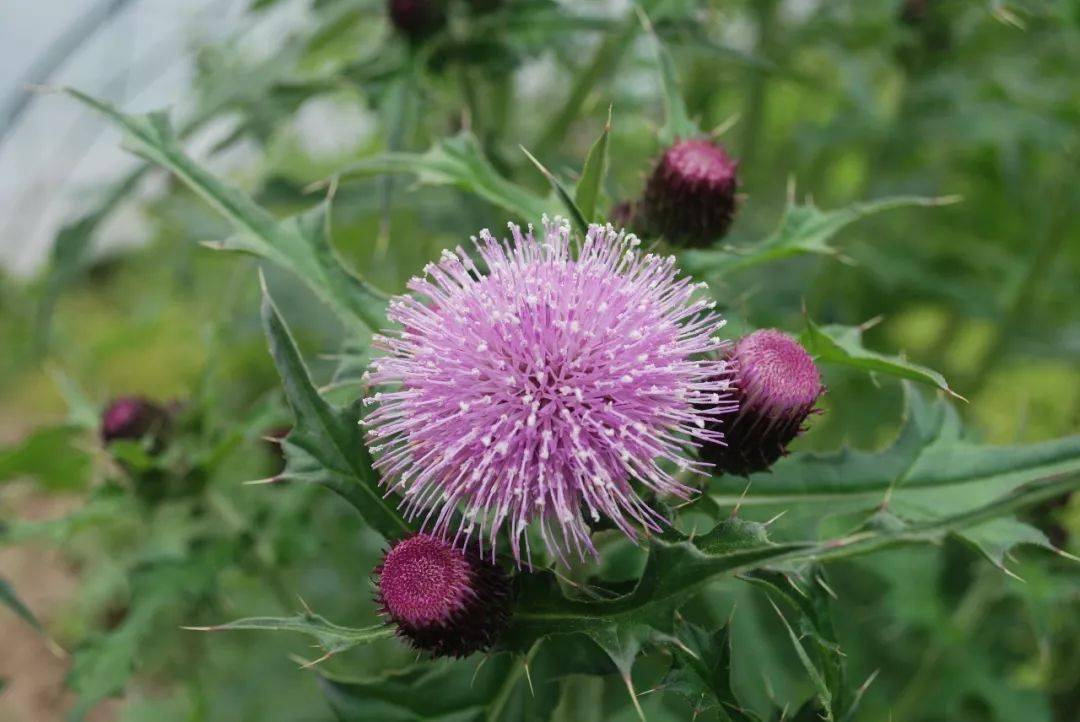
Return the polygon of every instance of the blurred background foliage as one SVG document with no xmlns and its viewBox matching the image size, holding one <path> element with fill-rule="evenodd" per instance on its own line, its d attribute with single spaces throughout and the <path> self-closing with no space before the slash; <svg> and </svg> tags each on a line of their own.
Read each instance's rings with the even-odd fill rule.
<svg viewBox="0 0 1080 722">
<path fill-rule="evenodd" d="M 315 676 L 295 669 L 296 640 L 266 635 L 195 635 L 176 628 L 255 614 L 289 614 L 304 602 L 334 621 L 374 618 L 368 575 L 381 548 L 337 499 L 306 486 L 242 486 L 239 482 L 275 474 L 276 448 L 262 438 L 288 421 L 259 323 L 256 260 L 206 249 L 230 229 L 179 182 L 134 160 L 112 183 L 81 190 L 87 205 L 57 236 L 47 262 L 33 278 L 0 274 L 0 506 L 5 548 L 0 574 L 31 602 L 51 576 L 37 565 L 59 565 L 74 580 L 69 593 L 36 610 L 59 648 L 73 693 L 39 708 L 18 697 L 20 670 L 3 669 L 0 719 L 25 720 L 89 711 L 103 719 L 331 719 Z M 837 236 L 840 258 L 800 257 L 709 279 L 735 333 L 769 325 L 800 333 L 803 309 L 818 323 L 867 324 L 865 346 L 935 368 L 970 402 L 959 407 L 970 433 L 993 443 L 1043 440 L 1080 430 L 1080 73 L 1080 6 L 1073 2 L 681 0 L 644 4 L 677 67 L 688 109 L 703 129 L 725 127 L 721 140 L 740 162 L 742 206 L 728 241 L 737 248 L 774 230 L 790 193 L 825 210 L 891 195 L 962 196 L 951 206 L 891 210 L 859 221 Z M 600 207 L 636 197 L 661 147 L 656 131 L 665 120 L 653 49 L 631 4 L 619 2 L 450 1 L 448 27 L 422 42 L 408 42 L 388 24 L 383 3 L 372 0 L 254 0 L 245 11 L 252 24 L 288 11 L 289 27 L 254 53 L 238 37 L 197 47 L 193 86 L 171 109 L 174 125 L 196 157 L 284 216 L 321 200 L 329 177 L 394 152 L 420 154 L 468 131 L 494 171 L 544 199 L 550 187 L 518 145 L 564 178 L 574 179 L 612 108 L 609 172 Z M 837 633 L 855 680 L 874 675 L 857 720 L 1076 720 L 1080 714 L 1080 572 L 1041 549 L 1017 552 L 1011 579 L 957 540 L 937 548 L 896 549 L 829 566 Z M 399 292 L 424 263 L 484 227 L 504 228 L 508 212 L 440 176 L 382 175 L 380 161 L 333 184 L 332 242 L 346 261 L 387 292 Z M 797 710 L 812 690 L 783 630 L 759 589 L 723 581 L 699 613 L 720 620 L 733 612 L 734 681 L 751 707 Z M 881 447 L 894 437 L 902 416 L 899 385 L 830 366 L 825 409 L 799 448 Z M 269 267 L 269 281 L 320 383 L 342 402 L 356 397 L 356 385 L 334 383 L 342 327 L 295 279 Z M 105 452 L 95 434 L 99 411 L 111 397 L 134 394 L 181 405 L 170 453 Z M 618 677 L 579 677 L 563 681 L 553 720 L 635 719 Z M 392 639 L 327 662 L 333 671 L 355 677 L 406 667 L 413 657 Z M 1058 545 L 1080 554 L 1080 500 L 1065 498 L 1027 513 Z M 149 504 L 130 491 L 150 471 L 199 482 L 201 491 Z M 640 697 L 649 720 L 688 719 L 692 709 L 678 695 L 659 691 Z M 639 691 L 659 687 L 666 664 L 659 653 L 634 668 Z M 821 531 L 831 521 L 796 514 L 776 526 L 781 536 Z M 121 212 L 137 218 L 136 232 L 109 222 Z M 42 95 L 34 104 L 73 104 L 63 95 Z M 120 702 L 98 703 L 123 690 Z"/>
</svg>

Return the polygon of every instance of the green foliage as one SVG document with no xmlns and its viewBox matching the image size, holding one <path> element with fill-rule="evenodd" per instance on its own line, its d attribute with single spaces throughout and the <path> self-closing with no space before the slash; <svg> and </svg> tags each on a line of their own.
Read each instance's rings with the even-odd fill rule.
<svg viewBox="0 0 1080 722">
<path fill-rule="evenodd" d="M 371 457 L 363 441 L 359 421 L 360 417 L 355 404 L 351 409 L 337 408 L 325 402 L 314 387 L 290 333 L 275 307 L 264 282 L 262 310 L 263 323 L 270 346 L 270 350 L 282 379 L 287 400 L 294 417 L 294 426 L 282 442 L 287 464 L 281 476 L 292 480 L 324 484 L 352 504 L 370 526 L 388 539 L 395 539 L 412 531 L 411 526 L 402 518 L 394 503 L 378 485 L 378 478 L 371 465 Z"/>
<path fill-rule="evenodd" d="M 370 328 L 379 328 L 383 322 L 383 297 L 342 265 L 331 248 L 327 231 L 328 209 L 322 205 L 305 214 L 282 221 L 277 220 L 238 189 L 220 180 L 197 164 L 183 152 L 165 114 L 159 113 L 138 116 L 121 113 L 109 105 L 71 89 L 72 96 L 103 114 L 124 130 L 126 148 L 171 171 L 231 223 L 239 233 L 212 247 L 253 253 L 295 273 L 352 326 L 358 321 Z"/>
<path fill-rule="evenodd" d="M 296 632 L 312 636 L 325 653 L 323 659 L 355 647 L 389 637 L 394 634 L 392 627 L 381 624 L 361 629 L 347 628 L 332 623 L 309 610 L 290 617 L 254 617 L 241 619 L 223 624 L 205 627 L 190 627 L 191 630 L 212 632 L 240 630 L 281 631 Z"/>
<path fill-rule="evenodd" d="M 82 430 L 73 426 L 64 425 L 52 427 L 42 427 L 18 444 L 6 449 L 0 449 L 0 482 L 27 476 L 33 477 L 45 488 L 52 490 L 77 490 L 85 486 L 90 469 L 90 460 L 88 456 L 74 447 L 74 443 L 82 434 Z"/>
<path fill-rule="evenodd" d="M 141 162 L 110 183 L 56 234 L 45 274 L 32 286 L 0 277 L 0 329 L 12 345 L 1 374 L 0 543 L 12 557 L 54 545 L 79 587 L 61 607 L 34 609 L 71 656 L 69 680 L 77 720 L 106 697 L 122 697 L 118 719 L 301 719 L 333 713 L 340 720 L 712 720 L 1067 721 L 1080 706 L 1076 564 L 1080 475 L 1077 254 L 1076 23 L 1056 10 L 880 1 L 794 12 L 783 3 L 637 2 L 611 16 L 568 2 L 451 2 L 448 29 L 412 45 L 393 32 L 378 2 L 318 1 L 256 61 L 238 37 L 198 51 L 190 102 L 175 131 L 164 113 L 130 114 L 80 91 L 67 92 L 120 130 Z M 418 659 L 374 613 L 369 575 L 387 543 L 415 531 L 375 472 L 361 425 L 372 334 L 385 327 L 388 298 L 351 269 L 395 292 L 442 248 L 460 245 L 474 232 L 561 211 L 581 233 L 615 201 L 632 201 L 659 148 L 718 126 L 739 168 L 741 203 L 729 242 L 678 254 L 681 268 L 715 282 L 710 291 L 735 331 L 797 326 L 800 305 L 810 310 L 800 341 L 820 363 L 827 393 L 808 433 L 767 474 L 702 479 L 703 494 L 675 508 L 653 499 L 673 525 L 637 546 L 597 528 L 598 559 L 515 572 L 511 627 L 493 652 L 462 660 Z M 170 405 L 177 423 L 167 441 L 99 441 L 98 414 L 110 395 L 144 393 Z M 146 220 L 147 247 L 104 258 L 96 252 L 119 208 L 134 206 Z M 15 566 L 0 579 L 0 600 L 12 622 L 45 631 L 19 598 L 35 582 Z M 288 660 L 297 643 L 289 634 L 197 635 L 189 629 L 299 632 L 319 647 L 317 683 Z M 256 30 L 281 8 L 252 2 L 243 22 Z M 204 155 L 196 133 L 220 122 L 229 126 Z M 159 167 L 180 181 L 153 188 L 141 181 Z M 250 163 L 237 172 L 221 151 L 243 147 Z M 932 213 L 880 213 L 888 209 L 947 206 L 962 194 L 966 201 Z M 298 592 L 324 614 L 294 613 Z M 887 319 L 865 342 L 863 318 Z M 190 354 L 204 370 L 195 378 L 178 359 Z M 792 177 L 821 202 L 796 200 Z M 848 264 L 784 263 L 824 255 Z M 862 242 L 839 245 L 856 220 Z"/>
<path fill-rule="evenodd" d="M 574 202 L 581 214 L 587 222 L 597 222 L 597 203 L 601 194 L 609 162 L 609 139 L 612 123 L 612 110 L 609 106 L 608 116 L 601 135 L 590 148 L 579 180 L 575 189 Z"/>
<path fill-rule="evenodd" d="M 862 342 L 863 327 L 848 327 L 837 325 L 819 326 L 806 316 L 806 329 L 799 339 L 802 345 L 819 361 L 847 366 L 875 374 L 879 373 L 933 386 L 961 399 L 949 386 L 944 377 L 936 371 L 910 362 L 900 357 L 883 355 L 865 348 Z"/>
<path fill-rule="evenodd" d="M 468 191 L 522 219 L 538 219 L 550 206 L 546 200 L 503 178 L 484 156 L 479 143 L 470 133 L 462 132 L 456 136 L 444 139 L 422 154 L 398 152 L 383 153 L 346 168 L 341 174 L 343 181 L 354 177 L 385 173 L 407 173 L 415 175 L 420 183 L 432 185 L 453 185 Z"/>
<path fill-rule="evenodd" d="M 730 677 L 731 669 L 730 628 L 726 625 L 711 633 L 691 623 L 683 623 L 678 630 L 679 644 L 672 646 L 673 662 L 663 682 L 663 690 L 684 696 L 694 707 L 694 715 L 714 709 L 721 722 L 753 722 L 760 718 L 744 709 L 738 701 L 732 688 Z"/>
<path fill-rule="evenodd" d="M 894 197 L 853 204 L 845 208 L 829 211 L 821 211 L 810 201 L 799 205 L 794 198 L 794 185 L 789 188 L 789 199 L 777 229 L 767 237 L 749 247 L 689 251 L 683 255 L 684 264 L 690 272 L 720 275 L 732 273 L 763 264 L 807 254 L 838 256 L 840 251 L 829 243 L 841 230 L 858 220 L 885 210 L 908 206 L 935 206 L 956 202 L 955 198 Z"/>
</svg>

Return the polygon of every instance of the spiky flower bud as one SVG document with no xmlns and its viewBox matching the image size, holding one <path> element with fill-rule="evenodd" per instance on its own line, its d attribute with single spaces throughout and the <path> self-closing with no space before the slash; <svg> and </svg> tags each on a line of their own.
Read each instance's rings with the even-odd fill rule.
<svg viewBox="0 0 1080 722">
<path fill-rule="evenodd" d="M 388 0 L 387 10 L 392 23 L 397 30 L 408 39 L 415 42 L 426 38 L 443 28 L 446 22 L 446 0 Z"/>
<path fill-rule="evenodd" d="M 100 433 L 103 440 L 106 444 L 116 440 L 139 440 L 152 434 L 158 442 L 169 421 L 168 411 L 157 404 L 142 397 L 130 396 L 117 398 L 111 402 L 102 414 Z"/>
<path fill-rule="evenodd" d="M 737 174 L 738 161 L 732 159 L 720 144 L 704 139 L 691 139 L 677 142 L 662 155 L 646 184 L 642 206 L 645 221 L 651 233 L 662 235 L 674 244 L 688 246 L 705 246 L 723 237 L 729 229 L 737 209 Z"/>
<path fill-rule="evenodd" d="M 715 465 L 718 471 L 743 476 L 768 469 L 785 453 L 787 445 L 797 436 L 823 390 L 818 370 L 812 358 L 796 340 L 777 330 L 766 329 L 753 332 L 738 341 L 728 357 L 730 378 L 739 407 L 738 412 L 723 423 L 724 444 L 707 443 L 702 450 L 702 457 Z"/>
<path fill-rule="evenodd" d="M 418 534 L 393 544 L 377 569 L 377 600 L 381 607 L 381 613 L 393 620 L 400 634 L 416 648 L 430 653 L 436 657 L 462 657 L 490 648 L 505 627 L 509 617 L 510 589 L 508 577 L 500 567 L 482 560 L 477 554 L 456 548 L 446 541 L 426 534 Z"/>
</svg>

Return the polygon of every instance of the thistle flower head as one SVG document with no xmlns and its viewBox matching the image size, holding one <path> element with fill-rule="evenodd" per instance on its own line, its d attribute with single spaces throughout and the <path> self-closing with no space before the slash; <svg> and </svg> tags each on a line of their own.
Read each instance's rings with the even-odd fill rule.
<svg viewBox="0 0 1080 722">
<path fill-rule="evenodd" d="M 411 41 L 420 41 L 435 33 L 445 25 L 446 19 L 446 13 L 445 0 L 388 0 L 387 9 L 392 24 L 399 32 Z"/>
<path fill-rule="evenodd" d="M 646 185 L 643 201 L 644 219 L 652 232 L 663 235 L 676 244 L 698 246 L 710 244 L 726 234 L 733 220 L 737 204 L 737 162 L 728 155 L 721 145 L 705 139 L 692 139 L 677 142 L 662 155 Z"/>
<path fill-rule="evenodd" d="M 366 399 L 379 405 L 364 421 L 385 482 L 403 494 L 407 516 L 422 519 L 424 528 L 441 537 L 457 526 L 455 541 L 465 546 L 475 535 L 482 550 L 486 541 L 494 556 L 497 534 L 505 529 L 515 560 L 531 560 L 527 528 L 533 521 L 545 545 L 559 558 L 572 549 L 580 557 L 592 548 L 583 514 L 599 519 L 602 514 L 633 539 L 641 526 L 655 531 L 663 521 L 633 490 L 632 479 L 654 493 L 689 497 L 693 489 L 672 475 L 673 467 L 702 473 L 708 466 L 687 457 L 690 448 L 722 438 L 710 422 L 731 409 L 725 395 L 724 363 L 716 355 L 727 346 L 717 334 L 723 323 L 698 285 L 679 275 L 673 258 L 640 253 L 636 236 L 593 225 L 575 254 L 568 222 L 545 220 L 541 238 L 510 224 L 512 240 L 500 242 L 485 230 L 474 240 L 480 266 L 461 248 L 447 252 L 408 285 L 420 298 L 405 295 L 391 302 L 389 316 L 405 330 L 375 341 L 388 354 L 372 363 L 369 381 L 394 387 Z"/>
<path fill-rule="evenodd" d="M 818 370 L 812 358 L 796 340 L 777 330 L 766 329 L 753 332 L 736 343 L 730 355 L 730 372 L 739 406 L 738 413 L 724 425 L 726 445 L 708 444 L 703 451 L 702 457 L 715 464 L 719 471 L 743 475 L 767 469 L 785 453 L 787 446 L 803 428 L 803 424 L 823 391 Z"/>
<path fill-rule="evenodd" d="M 509 606 L 509 583 L 505 574 L 499 567 L 481 560 L 478 555 L 464 551 L 439 538 L 423 534 L 419 534 L 398 542 L 387 552 L 381 565 L 377 567 L 377 598 L 383 613 L 394 621 L 400 634 L 416 647 L 438 656 L 464 656 L 489 647 L 506 625 Z"/>
<path fill-rule="evenodd" d="M 150 433 L 162 431 L 168 420 L 168 414 L 166 410 L 153 402 L 141 397 L 129 396 L 115 398 L 106 408 L 102 414 L 100 431 L 102 439 L 106 444 L 119 439 L 138 440 Z"/>
</svg>

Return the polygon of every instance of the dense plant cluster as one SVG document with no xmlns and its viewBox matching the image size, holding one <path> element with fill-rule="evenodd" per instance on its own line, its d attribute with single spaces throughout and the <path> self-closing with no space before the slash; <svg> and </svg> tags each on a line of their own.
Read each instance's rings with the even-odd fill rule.
<svg viewBox="0 0 1080 722">
<path fill-rule="evenodd" d="M 268 60 L 254 61 L 227 45 L 203 51 L 190 105 L 147 115 L 78 88 L 52 95 L 119 129 L 138 163 L 91 210 L 61 230 L 42 280 L 17 295 L 1 284 L 13 345 L 1 382 L 50 389 L 27 409 L 67 407 L 63 423 L 43 423 L 0 453 L 0 544 L 18 554 L 52 545 L 73 560 L 79 585 L 70 607 L 41 614 L 3 574 L 0 600 L 68 660 L 69 717 L 115 712 L 117 719 L 556 720 L 938 720 L 1066 722 L 1080 705 L 1080 570 L 1075 561 L 1080 452 L 1074 275 L 1078 270 L 1075 168 L 1080 28 L 1064 9 L 876 0 L 868 3 L 557 3 L 544 0 L 317 0 Z M 123 205 L 138 205 L 147 220 L 145 247 L 112 258 L 96 246 Z M 247 15 L 257 25 L 288 2 L 252 2 Z M 39 499 L 65 501 L 64 512 L 43 518 L 31 511 Z M 229 165 L 227 149 L 256 148 L 248 167 Z M 148 189 L 142 178 L 161 173 L 171 182 Z M 129 317 L 133 297 L 153 320 Z"/>
</svg>

